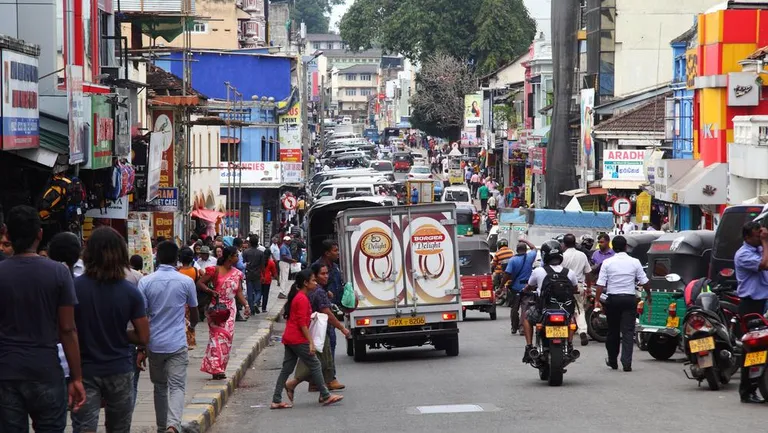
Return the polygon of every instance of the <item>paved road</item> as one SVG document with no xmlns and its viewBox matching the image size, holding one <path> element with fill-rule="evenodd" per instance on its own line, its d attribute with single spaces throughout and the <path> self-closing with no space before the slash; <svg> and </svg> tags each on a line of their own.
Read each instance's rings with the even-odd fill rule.
<svg viewBox="0 0 768 433">
<path fill-rule="evenodd" d="M 460 325 L 461 354 L 455 359 L 428 348 L 371 351 L 367 363 L 355 363 L 340 350 L 337 360 L 339 379 L 347 385 L 344 401 L 332 408 L 318 407 L 316 394 L 307 394 L 305 384 L 296 392 L 296 406 L 293 410 L 269 411 L 268 406 L 282 359 L 282 347 L 279 341 L 262 353 L 213 428 L 216 433 L 266 431 L 295 432 L 452 432 L 475 431 L 551 432 L 566 427 L 573 432 L 635 432 L 728 431 L 736 424 L 740 431 L 763 431 L 767 406 L 744 406 L 737 400 L 738 377 L 722 391 L 714 392 L 699 388 L 682 374 L 682 360 L 663 362 L 653 361 L 646 352 L 636 352 L 633 372 L 611 371 L 604 364 L 604 347 L 593 342 L 582 350 L 582 358 L 569 366 L 562 388 L 552 388 L 540 381 L 535 370 L 521 362 L 524 337 L 509 335 L 508 309 L 502 309 L 496 322 L 490 321 L 485 314 L 469 311 L 468 320 Z M 476 405 L 474 413 L 418 414 L 416 407 L 433 405 Z"/>
</svg>

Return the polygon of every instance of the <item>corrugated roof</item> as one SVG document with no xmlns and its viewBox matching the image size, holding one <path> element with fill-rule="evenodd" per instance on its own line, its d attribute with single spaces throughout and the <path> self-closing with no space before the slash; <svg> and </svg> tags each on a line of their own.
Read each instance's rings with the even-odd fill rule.
<svg viewBox="0 0 768 433">
<path fill-rule="evenodd" d="M 593 129 L 597 131 L 636 131 L 650 133 L 663 133 L 665 122 L 665 101 L 667 97 L 672 96 L 671 92 L 658 96 L 639 106 L 621 114 L 616 115 L 611 118 L 600 123 Z"/>
<path fill-rule="evenodd" d="M 150 96 L 180 96 L 182 93 L 183 83 L 181 79 L 175 75 L 166 71 L 161 68 L 151 64 L 147 68 L 147 81 L 148 91 Z M 198 98 L 207 99 L 207 97 L 190 86 L 187 86 L 187 96 L 197 96 Z"/>
<path fill-rule="evenodd" d="M 341 35 L 330 33 L 327 34 L 307 34 L 306 36 L 307 40 L 312 41 L 342 41 Z"/>
<path fill-rule="evenodd" d="M 340 69 L 339 73 L 348 74 L 354 74 L 352 73 L 361 74 L 359 73 L 378 74 L 378 65 L 355 65 L 341 70 Z"/>
</svg>

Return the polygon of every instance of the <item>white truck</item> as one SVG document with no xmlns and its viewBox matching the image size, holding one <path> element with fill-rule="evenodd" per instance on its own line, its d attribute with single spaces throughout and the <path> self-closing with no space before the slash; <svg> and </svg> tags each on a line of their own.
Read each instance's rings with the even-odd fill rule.
<svg viewBox="0 0 768 433">
<path fill-rule="evenodd" d="M 340 262 L 346 281 L 353 283 L 359 307 L 347 316 L 347 327 L 352 330 L 352 338 L 347 340 L 347 354 L 354 357 L 354 361 L 364 361 L 368 348 L 388 348 L 434 345 L 437 350 L 445 350 L 448 356 L 457 356 L 459 352 L 458 323 L 461 319 L 461 307 L 455 206 L 451 203 L 411 206 L 388 206 L 350 209 L 337 213 L 336 226 L 341 254 Z"/>
</svg>

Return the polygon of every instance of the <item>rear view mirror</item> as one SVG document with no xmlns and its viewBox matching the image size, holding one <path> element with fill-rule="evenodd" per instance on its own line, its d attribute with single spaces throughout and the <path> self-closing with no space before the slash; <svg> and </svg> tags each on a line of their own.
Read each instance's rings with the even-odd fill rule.
<svg viewBox="0 0 768 433">
<path fill-rule="evenodd" d="M 678 274 L 672 273 L 665 275 L 665 279 L 669 282 L 677 282 L 681 280 L 681 278 Z"/>
</svg>

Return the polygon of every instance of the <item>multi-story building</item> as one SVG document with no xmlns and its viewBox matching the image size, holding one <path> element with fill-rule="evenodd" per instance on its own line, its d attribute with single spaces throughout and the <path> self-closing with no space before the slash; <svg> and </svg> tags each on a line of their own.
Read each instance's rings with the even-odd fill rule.
<svg viewBox="0 0 768 433">
<path fill-rule="evenodd" d="M 238 40 L 240 48 L 256 48 L 268 45 L 266 38 L 266 29 L 265 7 L 268 7 L 268 1 L 264 0 L 238 0 L 237 5 L 237 15 L 239 27 L 238 32 Z"/>
<path fill-rule="evenodd" d="M 340 35 L 332 33 L 326 34 L 306 34 L 306 43 L 303 51 L 307 54 L 311 54 L 317 51 L 334 50 L 342 50 L 346 49 L 346 46 L 342 40 Z"/>
<path fill-rule="evenodd" d="M 362 65 L 352 66 L 339 70 L 337 75 L 336 100 L 338 104 L 338 113 L 342 116 L 352 116 L 354 122 L 364 123 L 368 118 L 371 102 L 376 100 L 378 95 L 379 79 L 379 65 Z"/>
<path fill-rule="evenodd" d="M 322 54 L 316 59 L 317 63 L 318 75 L 317 79 L 324 89 L 325 94 L 329 96 L 325 109 L 328 115 L 333 116 L 339 113 L 339 98 L 338 100 L 340 79 L 339 75 L 341 70 L 357 65 L 365 65 L 377 67 L 381 64 L 382 55 L 382 51 L 377 49 L 366 50 L 361 52 L 354 52 L 343 49 L 339 50 L 331 49 L 333 50 L 324 49 Z"/>
</svg>

